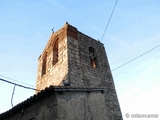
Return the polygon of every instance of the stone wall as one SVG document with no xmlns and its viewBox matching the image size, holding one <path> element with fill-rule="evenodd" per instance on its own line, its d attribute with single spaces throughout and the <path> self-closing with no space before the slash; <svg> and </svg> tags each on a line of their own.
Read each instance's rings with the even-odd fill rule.
<svg viewBox="0 0 160 120">
<path fill-rule="evenodd" d="M 67 26 L 63 26 L 65 27 L 61 29 L 55 33 L 52 33 L 52 34 L 44 50 L 40 56 L 38 60 L 38 68 L 37 75 L 36 88 L 39 90 L 45 89 L 45 88 L 50 86 L 51 85 L 59 86 L 59 85 L 63 86 L 62 85 L 63 80 L 67 80 L 68 78 L 68 56 L 67 41 L 66 32 Z M 58 41 L 58 60 L 55 64 L 54 59 L 54 52 L 53 48 L 55 44 L 56 41 Z M 43 73 L 43 62 L 45 55 L 46 53 L 46 71 L 44 75 Z"/>
<path fill-rule="evenodd" d="M 61 29 L 52 34 L 48 42 L 38 60 L 38 68 L 37 75 L 36 88 L 39 90 L 45 89 L 45 88 L 50 86 L 51 85 L 59 86 L 63 86 L 63 81 L 68 81 L 68 61 L 68 37 L 75 38 L 73 39 L 78 39 L 77 36 L 78 33 L 77 28 L 74 27 L 66 23 Z M 53 48 L 57 40 L 58 40 L 58 60 L 57 62 L 53 64 L 54 60 L 54 48 Z M 44 65 L 44 59 L 46 59 L 46 65 Z M 43 70 L 43 66 L 45 66 L 46 71 Z"/>
<path fill-rule="evenodd" d="M 64 27 L 52 35 L 43 52 L 39 59 L 39 63 L 37 81 L 37 89 L 43 89 L 51 85 L 54 85 L 59 86 L 57 85 L 63 86 L 63 80 L 69 82 L 71 87 L 80 87 L 87 88 L 91 87 L 100 88 L 105 88 L 105 94 L 104 92 L 105 99 L 105 103 L 103 103 L 107 110 L 107 114 L 110 119 L 111 120 L 121 120 L 122 116 L 117 96 L 113 79 L 105 50 L 104 45 L 98 41 L 80 32 L 74 27 L 68 24 L 65 24 Z M 52 64 L 53 56 L 52 46 L 54 45 L 54 41 L 58 39 L 59 40 L 58 47 L 58 62 L 54 65 Z M 47 69 L 46 74 L 42 76 L 42 72 L 43 56 L 44 56 L 47 51 Z M 91 63 L 95 62 L 95 66 Z M 90 51 L 89 47 L 93 49 Z M 89 53 L 91 53 L 93 52 L 93 56 Z M 77 104 L 76 100 L 74 104 Z"/>
<path fill-rule="evenodd" d="M 12 114 L 9 115 L 2 119 L 0 120 L 109 120 L 109 119 L 106 107 L 104 106 L 105 102 L 105 98 L 103 93 L 101 91 L 87 92 L 78 92 L 72 91 L 74 92 L 51 92 L 49 96 L 40 98 L 36 98 L 34 99 L 39 99 L 34 102 L 35 103 L 29 104 L 23 108 L 23 107 L 17 111 Z"/>
<path fill-rule="evenodd" d="M 59 95 L 57 100 L 58 106 L 57 105 L 58 118 L 57 120 L 61 119 L 64 120 L 107 120 L 108 116 L 107 114 L 107 110 L 105 106 L 104 107 L 105 102 L 105 98 L 103 93 L 99 92 L 89 92 L 91 93 L 83 92 L 79 92 L 78 94 L 74 92 L 70 93 L 65 93 L 65 95 Z"/>
<path fill-rule="evenodd" d="M 107 79 L 108 80 L 110 81 L 112 77 L 111 75 L 109 66 L 105 51 L 103 44 L 98 41 L 91 38 L 79 32 L 78 36 L 78 40 L 76 40 L 70 37 L 68 37 L 68 53 L 69 59 L 68 57 L 69 63 L 69 80 L 71 81 L 71 85 L 80 87 L 102 87 L 106 86 Z M 95 68 L 91 65 L 91 61 L 89 53 L 89 48 L 90 46 L 94 48 L 96 53 L 95 55 L 96 59 L 96 68 Z"/>
<path fill-rule="evenodd" d="M 105 105 L 108 110 L 108 116 L 110 116 L 110 120 L 121 120 L 122 118 L 122 116 L 118 100 L 113 79 L 105 50 L 104 45 L 98 41 L 79 32 L 78 35 L 78 40 L 75 39 L 70 37 L 67 38 L 68 42 L 68 56 L 69 64 L 68 77 L 72 86 L 77 87 L 92 87 L 105 88 L 105 99 L 106 101 L 104 105 Z M 95 49 L 96 53 L 95 55 L 96 59 L 96 68 L 91 65 L 91 62 L 89 54 L 89 47 L 91 46 Z"/>
<path fill-rule="evenodd" d="M 52 95 L 45 97 L 41 98 L 41 96 L 39 99 L 39 97 L 27 104 L 27 102 L 28 102 L 30 101 L 26 101 L 24 102 L 28 105 L 20 105 L 24 103 L 19 104 L 19 106 L 21 106 L 18 110 L 14 111 L 15 110 L 11 110 L 11 111 L 8 115 L 3 117 L 2 119 L 0 115 L 1 120 L 55 120 L 53 119 L 57 116 L 56 107 L 57 103 L 56 102 L 56 97 L 54 92 Z"/>
<path fill-rule="evenodd" d="M 46 74 L 42 75 L 42 69 L 43 57 L 40 57 L 39 59 L 38 72 L 39 70 L 38 74 L 37 89 L 41 90 L 47 88 L 45 87 L 49 87 L 51 85 L 61 85 L 63 80 L 66 80 L 67 79 L 68 71 L 68 56 L 66 47 L 67 48 L 66 40 L 62 41 L 58 44 L 58 61 L 57 63 L 53 65 L 52 61 L 53 59 L 53 52 L 47 53 L 47 65 Z"/>
</svg>

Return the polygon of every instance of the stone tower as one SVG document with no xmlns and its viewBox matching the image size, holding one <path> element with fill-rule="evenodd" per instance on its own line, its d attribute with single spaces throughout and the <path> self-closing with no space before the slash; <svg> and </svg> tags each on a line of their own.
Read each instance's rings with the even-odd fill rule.
<svg viewBox="0 0 160 120">
<path fill-rule="evenodd" d="M 56 86 L 64 86 L 73 88 L 104 88 L 105 90 L 104 95 L 105 93 L 106 108 L 108 111 L 109 120 L 120 120 L 123 118 L 122 117 L 118 100 L 113 80 L 105 50 L 104 45 L 100 42 L 84 34 L 77 30 L 77 28 L 66 23 L 62 28 L 55 32 L 51 34 L 50 38 L 48 42 L 38 60 L 38 71 L 37 76 L 36 89 L 41 90 L 42 90 L 51 85 Z"/>
</svg>

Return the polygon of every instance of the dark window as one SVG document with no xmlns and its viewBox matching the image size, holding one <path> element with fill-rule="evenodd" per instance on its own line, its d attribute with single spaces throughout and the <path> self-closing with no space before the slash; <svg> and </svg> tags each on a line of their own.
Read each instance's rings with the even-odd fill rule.
<svg viewBox="0 0 160 120">
<path fill-rule="evenodd" d="M 46 52 L 43 58 L 42 69 L 42 77 L 45 73 L 46 75 L 47 62 L 47 54 Z"/>
<path fill-rule="evenodd" d="M 53 65 L 55 65 L 58 61 L 58 39 L 57 39 L 54 44 L 53 47 Z"/>
<path fill-rule="evenodd" d="M 89 53 L 91 65 L 95 68 L 96 68 L 96 53 L 94 48 L 90 46 L 89 49 Z"/>
</svg>

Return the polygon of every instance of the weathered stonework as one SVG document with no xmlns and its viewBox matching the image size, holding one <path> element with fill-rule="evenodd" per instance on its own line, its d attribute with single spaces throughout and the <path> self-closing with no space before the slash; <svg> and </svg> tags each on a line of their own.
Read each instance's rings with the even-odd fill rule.
<svg viewBox="0 0 160 120">
<path fill-rule="evenodd" d="M 49 85 L 54 85 L 59 86 L 57 85 L 62 85 L 62 81 L 68 79 L 68 52 L 67 35 L 67 31 L 65 30 L 69 29 L 67 25 L 64 25 L 64 27 L 58 31 L 52 34 L 44 50 L 40 56 L 38 60 L 38 68 L 37 79 L 36 88 L 40 90 L 45 89 L 45 88 L 51 86 Z M 54 60 L 53 58 L 54 54 L 53 48 L 55 43 L 58 39 L 58 60 L 57 62 L 53 64 Z M 43 65 L 43 60 L 45 56 L 46 53 L 47 54 L 46 69 L 46 71 L 44 75 L 42 71 Z"/>
<path fill-rule="evenodd" d="M 113 79 L 105 50 L 104 45 L 98 41 L 80 32 L 74 27 L 66 23 L 61 29 L 54 33 L 52 33 L 51 37 L 48 42 L 44 50 L 39 58 L 38 72 L 37 79 L 37 89 L 41 90 L 51 85 L 58 86 L 64 86 L 64 82 L 69 83 L 67 84 L 71 87 L 86 87 L 105 88 L 105 104 L 104 104 L 107 110 L 107 116 L 109 116 L 110 120 L 121 120 L 122 118 L 117 96 Z M 54 59 L 53 54 L 53 49 L 54 43 L 58 38 L 58 60 L 56 64 L 52 64 L 52 60 Z M 47 52 L 46 72 L 43 76 L 42 74 L 43 73 L 42 66 L 44 58 L 44 57 Z"/>
<path fill-rule="evenodd" d="M 110 71 L 109 65 L 103 44 L 96 40 L 80 32 L 74 27 L 66 23 L 63 28 L 52 34 L 44 50 L 40 56 L 39 59 L 38 69 L 37 80 L 37 89 L 41 90 L 51 85 L 58 85 L 63 86 L 63 81 L 68 81 L 71 85 L 73 87 L 102 87 L 106 86 L 107 82 L 113 81 L 112 78 Z M 58 62 L 54 65 L 52 64 L 53 60 L 53 49 L 54 43 L 58 38 Z M 91 62 L 89 54 L 89 48 L 90 46 L 94 48 L 96 53 L 95 52 L 96 62 L 96 68 L 94 68 L 91 64 Z M 46 74 L 42 75 L 42 71 L 43 60 L 46 54 L 47 54 L 46 70 Z"/>
<path fill-rule="evenodd" d="M 66 23 L 61 29 L 56 32 L 52 34 L 44 50 L 40 56 L 38 60 L 38 69 L 37 78 L 36 89 L 41 90 L 37 92 L 34 96 L 14 107 L 10 110 L 0 115 L 0 120 L 122 120 L 122 116 L 117 96 L 113 79 L 105 50 L 104 45 L 98 41 L 80 32 L 74 27 Z"/>
<path fill-rule="evenodd" d="M 0 120 L 112 120 L 108 115 L 108 111 L 105 105 L 105 95 L 100 90 L 87 92 L 88 89 L 85 90 L 81 89 L 75 89 L 77 90 L 71 89 L 66 89 L 66 92 L 62 89 L 58 91 L 55 91 L 59 89 L 54 89 L 45 90 L 42 94 L 42 92 L 39 94 L 31 98 L 23 103 L 18 107 L 16 109 L 0 115 Z M 115 120 L 119 120 L 117 119 L 112 119 Z"/>
</svg>

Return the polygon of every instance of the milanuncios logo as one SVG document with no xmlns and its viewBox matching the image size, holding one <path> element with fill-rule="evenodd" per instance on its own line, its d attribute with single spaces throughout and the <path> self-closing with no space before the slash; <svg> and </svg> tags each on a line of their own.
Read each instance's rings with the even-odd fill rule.
<svg viewBox="0 0 160 120">
<path fill-rule="evenodd" d="M 126 113 L 125 116 L 127 118 L 158 118 L 158 114 L 138 114 L 140 113 L 132 114 Z"/>
</svg>

